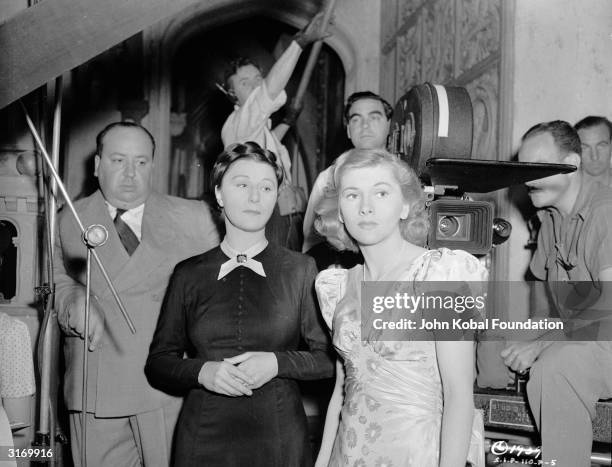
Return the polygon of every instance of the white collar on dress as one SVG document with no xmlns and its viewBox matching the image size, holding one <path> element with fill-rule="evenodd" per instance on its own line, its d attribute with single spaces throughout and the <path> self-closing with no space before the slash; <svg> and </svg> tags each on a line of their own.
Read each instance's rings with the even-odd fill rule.
<svg viewBox="0 0 612 467">
<path fill-rule="evenodd" d="M 268 242 L 266 238 L 242 252 L 231 247 L 225 237 L 220 246 L 221 249 L 230 259 L 221 265 L 217 280 L 219 280 L 224 277 L 236 268 L 240 266 L 246 267 L 263 277 L 266 277 L 266 275 L 261 262 L 260 262 L 252 258 L 267 248 Z"/>
</svg>

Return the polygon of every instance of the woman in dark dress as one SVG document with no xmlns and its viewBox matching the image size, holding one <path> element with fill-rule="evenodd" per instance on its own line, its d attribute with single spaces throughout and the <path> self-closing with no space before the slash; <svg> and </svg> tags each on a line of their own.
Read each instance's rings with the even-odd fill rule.
<svg viewBox="0 0 612 467">
<path fill-rule="evenodd" d="M 330 377 L 334 371 L 329 352 L 329 341 L 321 325 L 316 307 L 313 286 L 317 268 L 311 258 L 268 242 L 265 237 L 265 226 L 276 204 L 277 190 L 282 180 L 282 170 L 277 164 L 275 155 L 254 143 L 230 145 L 219 157 L 213 169 L 212 179 L 218 204 L 223 209 L 226 235 L 219 247 L 178 264 L 170 281 L 145 369 L 151 383 L 163 390 L 189 390 L 177 425 L 174 458 L 175 466 L 240 466 L 283 467 L 312 465 L 306 421 L 297 381 Z M 305 342 L 307 350 L 299 350 L 301 341 Z"/>
</svg>

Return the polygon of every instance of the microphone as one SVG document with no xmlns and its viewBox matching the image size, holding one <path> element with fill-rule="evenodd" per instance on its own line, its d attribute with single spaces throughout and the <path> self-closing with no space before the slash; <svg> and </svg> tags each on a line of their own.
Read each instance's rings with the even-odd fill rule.
<svg viewBox="0 0 612 467">
<path fill-rule="evenodd" d="M 95 248 L 104 244 L 105 244 L 108 238 L 108 232 L 106 228 L 102 225 L 98 224 L 94 224 L 89 226 L 85 229 L 83 233 L 82 238 L 87 247 L 91 248 Z"/>
</svg>

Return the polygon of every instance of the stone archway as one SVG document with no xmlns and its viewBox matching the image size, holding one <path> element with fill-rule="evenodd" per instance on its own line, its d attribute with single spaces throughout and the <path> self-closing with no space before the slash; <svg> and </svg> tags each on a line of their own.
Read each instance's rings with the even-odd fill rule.
<svg viewBox="0 0 612 467">
<path fill-rule="evenodd" d="M 169 154 L 171 147 L 171 128 L 170 124 L 172 84 L 171 72 L 173 58 L 177 50 L 192 36 L 212 28 L 228 25 L 237 21 L 257 15 L 270 18 L 296 28 L 302 27 L 316 12 L 319 7 L 318 2 L 303 2 L 295 0 L 280 2 L 213 0 L 206 2 L 202 2 L 174 17 L 149 28 L 143 32 L 145 60 L 149 67 L 145 74 L 149 80 L 145 85 L 145 95 L 149 103 L 149 113 L 142 122 L 155 134 L 160 155 Z M 359 76 L 356 70 L 359 66 L 359 54 L 350 37 L 350 25 L 337 20 L 332 27 L 333 35 L 326 42 L 338 56 L 344 69 L 346 78 L 345 89 L 355 89 Z M 170 171 L 170 157 L 160 157 L 156 162 L 156 171 L 155 188 L 161 192 L 169 192 L 168 179 Z"/>
<path fill-rule="evenodd" d="M 297 29 L 275 19 L 256 15 L 227 24 L 191 34 L 176 50 L 172 63 L 171 92 L 171 164 L 169 174 L 169 194 L 195 199 L 205 192 L 212 196 L 207 181 L 217 156 L 224 149 L 220 137 L 222 125 L 233 109 L 233 104 L 217 86 L 223 83 L 229 60 L 238 57 L 248 57 L 260 65 L 265 74 L 289 44 Z M 319 55 L 316 67 L 304 97 L 302 112 L 295 128 L 284 140 L 293 160 L 291 174 L 295 183 L 307 192 L 318 173 L 334 156 L 345 150 L 348 143 L 342 123 L 342 104 L 344 97 L 344 68 L 336 53 L 325 44 Z M 295 94 L 309 56 L 306 52 L 301 58 L 286 88 L 289 100 Z M 283 117 L 284 108 L 272 116 L 273 126 Z"/>
</svg>

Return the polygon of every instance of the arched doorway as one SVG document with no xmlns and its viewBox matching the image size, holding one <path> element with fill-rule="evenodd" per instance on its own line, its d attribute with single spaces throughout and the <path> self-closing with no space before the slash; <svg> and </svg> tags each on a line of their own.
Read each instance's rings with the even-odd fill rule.
<svg viewBox="0 0 612 467">
<path fill-rule="evenodd" d="M 196 31 L 182 40 L 171 59 L 170 98 L 170 164 L 168 168 L 169 193 L 193 199 L 210 192 L 208 182 L 210 171 L 216 157 L 223 148 L 220 137 L 221 127 L 234 106 L 215 85 L 223 82 L 225 69 L 230 59 L 240 56 L 246 56 L 255 60 L 266 72 L 289 43 L 296 29 L 280 21 L 264 16 L 254 16 L 218 26 Z M 298 149 L 290 152 L 295 159 L 295 177 L 307 190 L 318 172 L 344 148 L 347 142 L 342 127 L 342 104 L 344 97 L 344 71 L 340 58 L 331 48 L 325 45 L 322 50 L 305 98 L 304 107 L 295 132 L 285 138 L 285 145 Z M 289 99 L 295 93 L 308 55 L 305 51 L 287 88 Z M 282 118 L 282 109 L 273 118 Z"/>
</svg>

